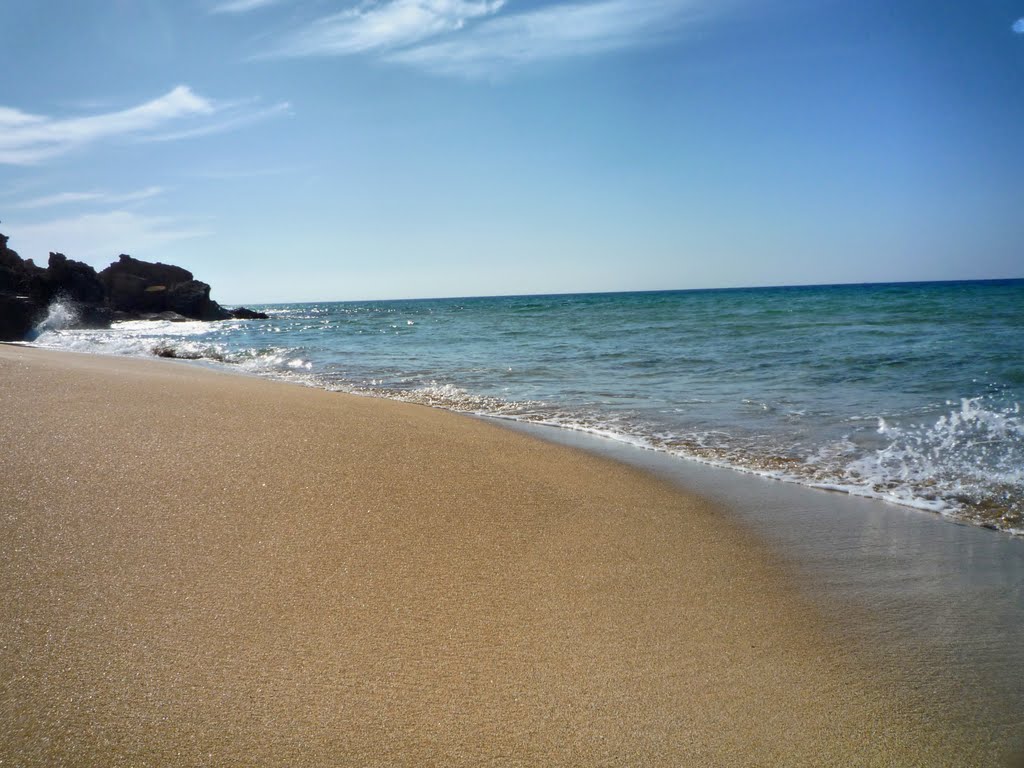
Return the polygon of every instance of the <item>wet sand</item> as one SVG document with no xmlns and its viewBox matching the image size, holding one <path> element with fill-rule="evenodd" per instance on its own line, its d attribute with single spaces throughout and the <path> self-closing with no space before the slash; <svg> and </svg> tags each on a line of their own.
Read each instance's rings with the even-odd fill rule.
<svg viewBox="0 0 1024 768">
<path fill-rule="evenodd" d="M 472 419 L 418 406 L 344 395 L 214 372 L 180 362 L 104 358 L 0 345 L 0 763 L 19 765 L 982 765 L 991 763 L 989 748 L 923 709 L 912 690 L 869 669 L 793 582 L 793 574 L 721 509 L 634 468 Z"/>
</svg>

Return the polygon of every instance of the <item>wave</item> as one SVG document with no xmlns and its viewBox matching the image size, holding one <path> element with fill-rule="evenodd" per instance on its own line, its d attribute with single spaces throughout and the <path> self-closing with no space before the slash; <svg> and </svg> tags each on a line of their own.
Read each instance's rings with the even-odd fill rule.
<svg viewBox="0 0 1024 768">
<path fill-rule="evenodd" d="M 229 343 L 218 342 L 210 339 L 210 324 L 201 321 L 187 322 L 135 321 L 117 323 L 112 330 L 68 329 L 64 327 L 47 327 L 44 320 L 40 332 L 33 342 L 35 346 L 77 352 L 123 356 L 170 358 L 225 365 L 250 373 L 267 374 L 307 371 L 312 368 L 312 362 L 298 350 L 282 346 L 235 348 Z"/>
</svg>

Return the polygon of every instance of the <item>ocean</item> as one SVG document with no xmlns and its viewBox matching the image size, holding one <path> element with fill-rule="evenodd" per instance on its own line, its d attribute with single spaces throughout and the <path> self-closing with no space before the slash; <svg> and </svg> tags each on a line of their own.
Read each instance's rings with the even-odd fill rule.
<svg viewBox="0 0 1024 768">
<path fill-rule="evenodd" d="M 271 320 L 208 323 L 128 322 L 103 331 L 68 330 L 68 309 L 56 305 L 39 329 L 38 346 L 108 354 L 172 356 L 328 389 L 408 401 L 456 411 L 580 430 L 678 457 L 799 484 L 885 500 L 1024 536 L 1024 280 L 855 285 L 262 305 Z"/>
</svg>

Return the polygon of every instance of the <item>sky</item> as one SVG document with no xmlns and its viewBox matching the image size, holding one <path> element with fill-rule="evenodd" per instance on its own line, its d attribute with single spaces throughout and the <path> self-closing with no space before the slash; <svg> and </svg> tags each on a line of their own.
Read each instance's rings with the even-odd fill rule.
<svg viewBox="0 0 1024 768">
<path fill-rule="evenodd" d="M 0 230 L 21 255 L 42 264 L 53 250 L 101 268 L 121 254 L 182 265 L 213 286 L 213 297 L 226 304 L 864 282 L 1024 277 L 1024 0 L 170 0 L 5 0 L 0 5 L 5 71 L 0 80 Z"/>
</svg>

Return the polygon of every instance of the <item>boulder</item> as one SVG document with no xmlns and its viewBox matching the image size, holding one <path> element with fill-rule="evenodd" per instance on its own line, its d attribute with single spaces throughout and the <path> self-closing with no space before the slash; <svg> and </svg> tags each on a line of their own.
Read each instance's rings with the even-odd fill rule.
<svg viewBox="0 0 1024 768">
<path fill-rule="evenodd" d="M 194 279 L 192 273 L 180 267 L 159 263 L 144 262 L 123 254 L 116 261 L 98 274 L 106 289 L 110 306 L 116 312 L 138 315 L 157 314 L 170 311 L 191 319 L 208 320 L 226 319 L 231 316 L 210 298 L 210 285 Z"/>
<path fill-rule="evenodd" d="M 158 262 L 154 263 L 142 261 L 122 253 L 117 260 L 99 273 L 100 279 L 105 283 L 115 275 L 128 275 L 141 279 L 145 285 L 169 285 L 194 280 L 193 274 L 183 268 Z"/>
<path fill-rule="evenodd" d="M 269 315 L 262 312 L 251 310 L 245 307 L 239 307 L 228 311 L 232 319 L 241 319 L 245 320 L 258 319 L 269 319 Z"/>
<path fill-rule="evenodd" d="M 176 312 L 185 316 L 201 320 L 221 320 L 230 318 L 230 314 L 209 297 L 210 291 L 210 286 L 200 281 L 190 280 L 169 286 L 166 291 L 164 299 L 164 308 Z"/>
</svg>

